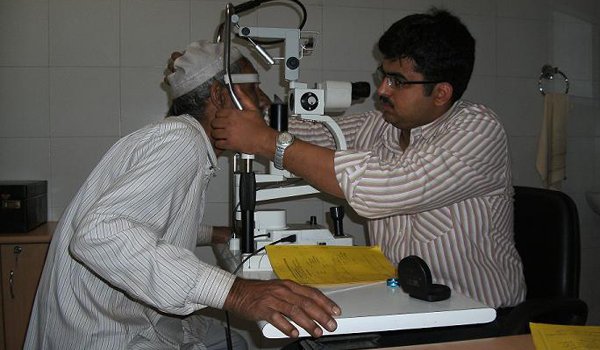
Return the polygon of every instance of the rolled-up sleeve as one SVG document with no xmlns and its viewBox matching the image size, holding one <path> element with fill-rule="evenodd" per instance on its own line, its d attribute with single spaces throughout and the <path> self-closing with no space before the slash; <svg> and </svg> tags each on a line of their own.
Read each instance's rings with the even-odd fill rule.
<svg viewBox="0 0 600 350">
<path fill-rule="evenodd" d="M 507 145 L 506 136 L 502 127 L 495 119 L 474 115 L 468 115 L 459 118 L 448 126 L 436 131 L 435 137 L 422 136 L 423 140 L 415 140 L 418 145 L 413 147 L 412 143 L 404 152 L 392 157 L 384 157 L 376 151 L 339 151 L 335 153 L 334 164 L 337 180 L 348 202 L 359 215 L 369 218 L 379 218 L 394 215 L 410 214 L 439 208 L 479 195 L 502 189 L 506 180 L 506 173 L 502 171 L 508 161 L 506 149 Z"/>
</svg>

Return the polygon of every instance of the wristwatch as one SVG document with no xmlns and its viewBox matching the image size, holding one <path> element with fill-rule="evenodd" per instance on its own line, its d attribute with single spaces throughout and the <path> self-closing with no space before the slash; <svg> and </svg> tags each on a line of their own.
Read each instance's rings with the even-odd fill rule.
<svg viewBox="0 0 600 350">
<path fill-rule="evenodd" d="M 282 132 L 277 136 L 276 143 L 276 149 L 274 159 L 274 167 L 280 170 L 283 170 L 283 160 L 285 149 L 293 143 L 295 139 L 294 135 L 287 132 Z"/>
</svg>

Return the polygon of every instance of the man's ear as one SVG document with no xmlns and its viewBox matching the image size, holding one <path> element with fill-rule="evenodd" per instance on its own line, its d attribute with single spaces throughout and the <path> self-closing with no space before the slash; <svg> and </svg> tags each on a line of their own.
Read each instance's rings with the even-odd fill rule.
<svg viewBox="0 0 600 350">
<path fill-rule="evenodd" d="M 218 82 L 215 81 L 211 86 L 210 91 L 210 100 L 212 104 L 218 108 L 222 108 L 225 106 L 226 102 L 226 98 L 228 98 L 228 93 L 224 86 Z"/>
<path fill-rule="evenodd" d="M 432 95 L 434 99 L 435 104 L 440 106 L 449 103 L 451 103 L 452 99 L 453 92 L 453 88 L 451 84 L 446 82 L 437 83 L 434 88 Z"/>
</svg>

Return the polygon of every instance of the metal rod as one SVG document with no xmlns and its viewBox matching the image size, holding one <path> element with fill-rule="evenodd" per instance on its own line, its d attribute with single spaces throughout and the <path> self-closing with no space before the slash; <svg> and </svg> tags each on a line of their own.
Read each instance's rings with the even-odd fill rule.
<svg viewBox="0 0 600 350">
<path fill-rule="evenodd" d="M 224 66 L 225 74 L 228 79 L 228 83 L 226 83 L 231 99 L 234 104 L 239 110 L 243 109 L 241 104 L 234 91 L 231 77 L 230 68 L 230 60 L 231 38 L 231 28 L 232 18 L 234 14 L 234 6 L 229 2 L 226 6 L 226 11 L 224 31 Z"/>
</svg>

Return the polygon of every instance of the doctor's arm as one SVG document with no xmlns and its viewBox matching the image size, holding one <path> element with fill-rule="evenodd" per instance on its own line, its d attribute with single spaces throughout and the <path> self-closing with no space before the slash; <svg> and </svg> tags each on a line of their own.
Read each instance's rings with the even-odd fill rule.
<svg viewBox="0 0 600 350">
<path fill-rule="evenodd" d="M 266 125 L 255 104 L 242 91 L 236 87 L 236 91 L 244 107 L 243 111 L 232 109 L 222 109 L 217 112 L 216 117 L 211 124 L 213 128 L 212 136 L 215 140 L 215 144 L 217 148 L 257 155 L 272 160 L 274 157 L 278 132 Z M 297 139 L 293 144 L 286 149 L 284 157 L 284 167 L 321 191 L 343 198 L 343 194 L 336 179 L 334 168 L 334 150 L 314 145 Z"/>
</svg>

